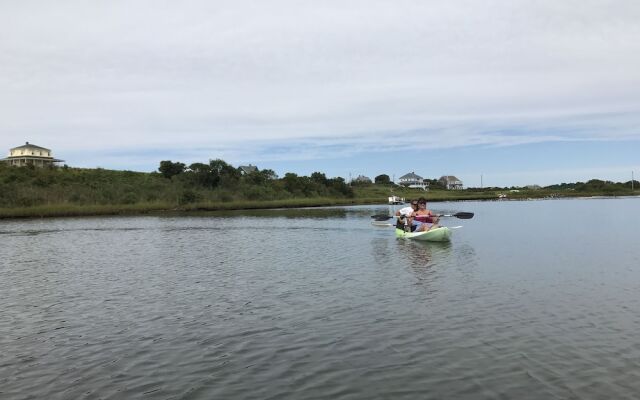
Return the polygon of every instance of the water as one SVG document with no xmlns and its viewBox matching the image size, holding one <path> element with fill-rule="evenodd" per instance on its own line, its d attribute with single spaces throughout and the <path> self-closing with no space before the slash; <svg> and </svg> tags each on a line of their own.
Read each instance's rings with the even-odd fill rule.
<svg viewBox="0 0 640 400">
<path fill-rule="evenodd" d="M 455 227 L 452 243 L 423 243 L 395 239 L 392 229 L 371 227 L 369 215 L 387 212 L 387 206 L 244 212 L 177 217 L 84 218 L 0 222 L 0 399 L 235 399 L 598 398 L 635 399 L 640 391 L 640 255 L 638 236 L 640 198 L 623 199 L 434 203 L 429 207 L 441 212 L 475 211 L 473 220 L 447 219 Z"/>
</svg>

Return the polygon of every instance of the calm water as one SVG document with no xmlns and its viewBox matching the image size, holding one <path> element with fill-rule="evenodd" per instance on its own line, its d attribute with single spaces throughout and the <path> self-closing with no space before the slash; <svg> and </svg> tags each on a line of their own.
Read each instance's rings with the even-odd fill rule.
<svg viewBox="0 0 640 400">
<path fill-rule="evenodd" d="M 91 218 L 0 222 L 0 399 L 343 399 L 492 398 L 524 399 L 573 398 L 637 398 L 640 391 L 640 198 L 512 202 L 432 203 L 434 211 L 475 211 L 475 219 L 445 221 L 456 228 L 451 244 L 425 243 L 396 240 L 391 229 L 371 227 L 369 215 L 387 211 L 387 206 L 234 213 L 181 217 Z"/>
</svg>

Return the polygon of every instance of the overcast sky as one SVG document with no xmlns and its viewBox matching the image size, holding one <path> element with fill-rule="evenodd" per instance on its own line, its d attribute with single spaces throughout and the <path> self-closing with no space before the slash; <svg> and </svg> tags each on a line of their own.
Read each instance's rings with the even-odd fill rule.
<svg viewBox="0 0 640 400">
<path fill-rule="evenodd" d="M 596 178 L 624 181 L 640 173 L 640 4 L 636 1 L 339 1 L 21 1 L 0 0 L 0 152 L 28 141 L 51 149 L 72 166 L 152 171 L 165 159 L 188 163 L 220 158 L 235 165 L 250 163 L 284 173 L 326 172 L 328 176 L 399 175 L 412 171 L 429 178 L 456 174 L 468 186 L 491 185 L 547 184 Z"/>
</svg>

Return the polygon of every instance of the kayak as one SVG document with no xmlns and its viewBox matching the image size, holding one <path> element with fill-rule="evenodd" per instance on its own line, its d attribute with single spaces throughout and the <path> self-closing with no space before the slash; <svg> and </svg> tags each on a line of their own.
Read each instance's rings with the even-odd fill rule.
<svg viewBox="0 0 640 400">
<path fill-rule="evenodd" d="M 422 241 L 448 241 L 451 235 L 451 230 L 446 227 L 437 227 L 427 231 L 419 232 L 406 232 L 401 229 L 395 229 L 396 233 L 396 237 Z"/>
</svg>

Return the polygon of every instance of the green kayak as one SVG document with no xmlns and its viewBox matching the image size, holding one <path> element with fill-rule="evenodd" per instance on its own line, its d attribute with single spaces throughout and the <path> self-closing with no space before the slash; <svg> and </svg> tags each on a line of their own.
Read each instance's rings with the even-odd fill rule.
<svg viewBox="0 0 640 400">
<path fill-rule="evenodd" d="M 446 227 L 438 227 L 422 232 L 406 232 L 401 229 L 395 229 L 397 237 L 423 241 L 448 241 L 451 235 L 451 230 Z"/>
</svg>

